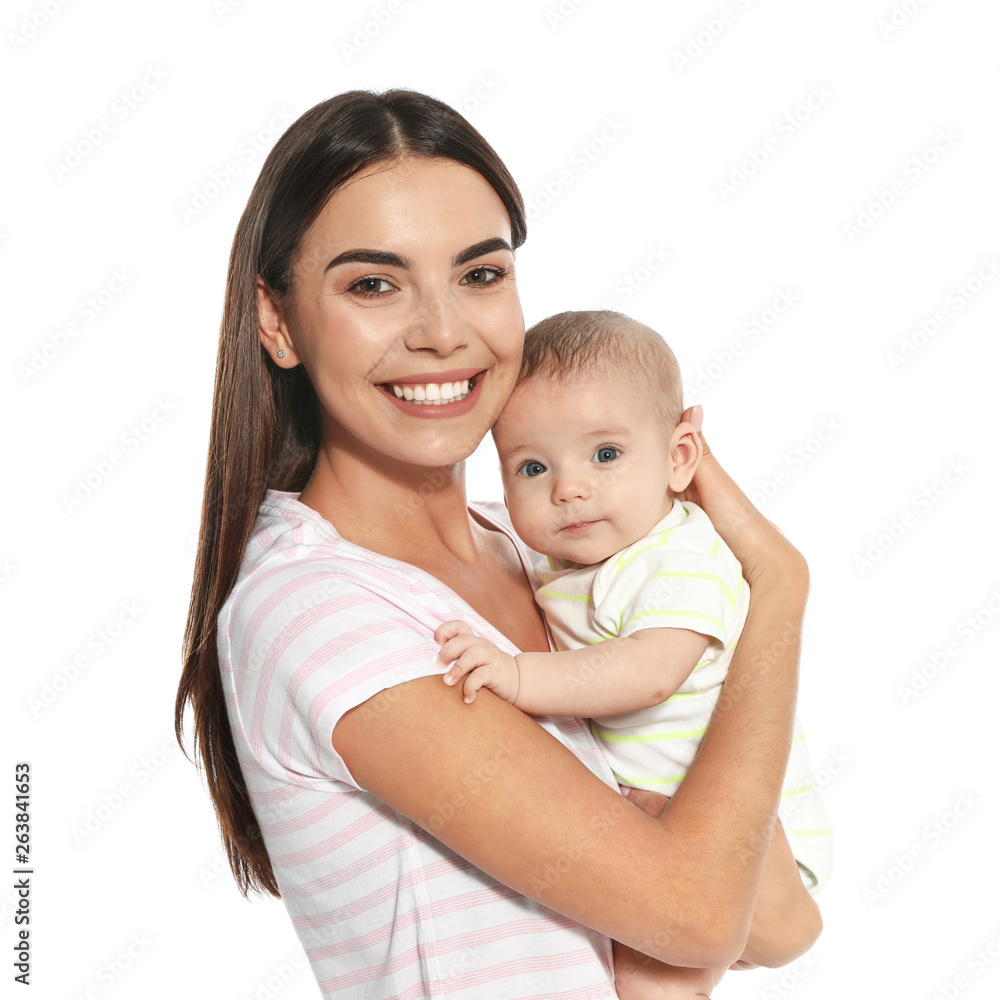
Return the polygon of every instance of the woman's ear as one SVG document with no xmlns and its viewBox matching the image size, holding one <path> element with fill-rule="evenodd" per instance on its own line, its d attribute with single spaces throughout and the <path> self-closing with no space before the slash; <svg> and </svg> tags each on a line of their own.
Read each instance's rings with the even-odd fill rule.
<svg viewBox="0 0 1000 1000">
<path fill-rule="evenodd" d="M 703 451 L 700 438 L 693 424 L 681 421 L 675 428 L 669 443 L 669 459 L 672 465 L 672 471 L 669 483 L 670 490 L 676 493 L 685 489 L 690 483 L 700 463 Z"/>
<path fill-rule="evenodd" d="M 285 321 L 283 308 L 262 277 L 257 277 L 257 289 L 260 341 L 276 365 L 283 368 L 293 368 L 302 361 L 295 351 L 290 339 Z"/>
</svg>

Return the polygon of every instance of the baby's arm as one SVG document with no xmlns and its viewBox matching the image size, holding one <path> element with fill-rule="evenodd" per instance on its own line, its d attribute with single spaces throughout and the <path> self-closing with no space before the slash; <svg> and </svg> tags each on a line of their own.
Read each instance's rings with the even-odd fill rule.
<svg viewBox="0 0 1000 1000">
<path fill-rule="evenodd" d="M 624 637 L 614 637 L 582 648 L 563 652 L 506 654 L 486 639 L 474 635 L 464 622 L 447 622 L 436 631 L 435 639 L 443 645 L 438 657 L 443 667 L 451 664 L 444 680 L 452 685 L 465 676 L 465 701 L 472 702 L 479 687 L 485 686 L 529 714 L 587 717 L 619 714 L 651 707 L 664 701 L 675 692 L 700 661 L 709 644 L 710 637 L 688 629 L 667 627 L 645 629 Z"/>
</svg>

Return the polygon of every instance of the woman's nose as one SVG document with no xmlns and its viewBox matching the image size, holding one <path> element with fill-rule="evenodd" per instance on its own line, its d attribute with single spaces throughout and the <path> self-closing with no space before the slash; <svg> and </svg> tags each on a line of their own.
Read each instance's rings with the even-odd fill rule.
<svg viewBox="0 0 1000 1000">
<path fill-rule="evenodd" d="M 443 356 L 449 355 L 468 346 L 471 336 L 469 324 L 458 308 L 445 296 L 424 300 L 418 304 L 408 326 L 405 342 L 409 350 L 429 350 Z"/>
</svg>

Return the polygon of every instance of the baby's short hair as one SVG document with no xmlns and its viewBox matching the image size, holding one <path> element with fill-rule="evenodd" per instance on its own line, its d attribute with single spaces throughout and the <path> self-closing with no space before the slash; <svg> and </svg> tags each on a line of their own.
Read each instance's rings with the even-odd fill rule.
<svg viewBox="0 0 1000 1000">
<path fill-rule="evenodd" d="M 631 375 L 669 432 L 678 424 L 683 410 L 683 396 L 680 369 L 674 353 L 659 334 L 643 324 L 621 313 L 608 310 L 565 311 L 544 319 L 526 332 L 518 384 L 537 378 L 561 379 L 581 375 L 597 377 L 609 373 Z"/>
</svg>

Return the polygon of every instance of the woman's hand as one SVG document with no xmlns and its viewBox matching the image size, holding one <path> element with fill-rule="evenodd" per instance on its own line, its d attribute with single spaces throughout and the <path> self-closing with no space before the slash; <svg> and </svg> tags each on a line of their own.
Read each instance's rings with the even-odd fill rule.
<svg viewBox="0 0 1000 1000">
<path fill-rule="evenodd" d="M 692 423 L 699 433 L 703 449 L 703 457 L 690 486 L 678 495 L 679 499 L 692 501 L 705 510 L 714 526 L 741 563 L 743 574 L 751 588 L 763 577 L 785 580 L 805 594 L 808 588 L 808 568 L 801 554 L 772 523 L 759 512 L 719 463 L 701 432 L 702 422 L 702 407 L 696 406 L 686 410 L 680 420 Z"/>
</svg>

